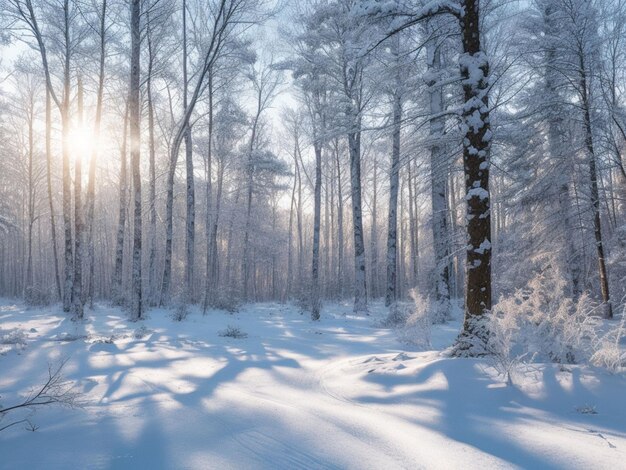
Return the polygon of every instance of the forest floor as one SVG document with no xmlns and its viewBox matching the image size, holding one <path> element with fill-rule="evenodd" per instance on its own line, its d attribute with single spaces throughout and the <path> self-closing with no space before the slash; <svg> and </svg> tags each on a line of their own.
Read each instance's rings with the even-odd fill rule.
<svg viewBox="0 0 626 470">
<path fill-rule="evenodd" d="M 145 321 L 133 323 L 119 310 L 99 304 L 80 325 L 72 322 L 56 308 L 34 309 L 6 300 L 0 302 L 0 327 L 4 334 L 17 330 L 24 332 L 18 344 L 0 344 L 0 392 L 2 405 L 7 406 L 46 378 L 48 364 L 68 357 L 63 373 L 83 395 L 84 408 L 40 407 L 30 419 L 39 428 L 31 433 L 18 424 L 0 433 L 0 469 L 184 468 L 197 469 L 257 468 L 278 469 L 351 468 L 359 469 L 428 468 L 626 468 L 626 377 L 583 366 L 533 365 L 516 372 L 513 385 L 506 385 L 497 377 L 488 359 L 450 359 L 440 353 L 458 333 L 459 321 L 433 327 L 432 337 L 433 351 L 419 351 L 399 342 L 394 331 L 379 326 L 385 309 L 375 304 L 369 317 L 352 316 L 349 305 L 325 305 L 320 322 L 312 322 L 295 307 L 278 304 L 252 304 L 233 314 L 192 310 L 186 320 L 176 323 L 165 310 L 152 310 Z M 242 338 L 219 336 L 230 324 L 248 335 Z M 6 415 L 0 427 L 13 416 Z"/>
</svg>

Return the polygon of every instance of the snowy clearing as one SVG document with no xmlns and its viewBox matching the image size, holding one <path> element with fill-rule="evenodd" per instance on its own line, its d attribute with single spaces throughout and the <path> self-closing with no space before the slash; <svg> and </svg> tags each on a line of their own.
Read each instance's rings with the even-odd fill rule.
<svg viewBox="0 0 626 470">
<path fill-rule="evenodd" d="M 48 406 L 40 408 L 31 419 L 40 429 L 31 433 L 19 425 L 2 432 L 2 468 L 360 468 L 624 468 L 626 457 L 626 412 L 623 397 L 625 377 L 579 366 L 540 365 L 514 374 L 515 386 L 505 386 L 494 374 L 488 360 L 447 358 L 437 351 L 417 351 L 398 342 L 394 331 L 378 327 L 385 310 L 376 305 L 370 317 L 353 317 L 348 305 L 326 305 L 320 322 L 314 323 L 294 307 L 277 304 L 251 305 L 232 315 L 212 310 L 206 317 L 194 309 L 184 322 L 173 322 L 168 311 L 153 310 L 148 319 L 133 324 L 122 311 L 101 305 L 89 314 L 87 322 L 75 325 L 60 311 L 30 309 L 4 300 L 0 307 L 3 334 L 14 329 L 24 332 L 26 343 L 2 348 L 0 390 L 5 407 L 46 377 L 47 362 L 69 357 L 64 373 L 84 394 L 85 408 L 74 410 Z M 458 322 L 433 327 L 433 343 L 438 350 L 446 347 L 458 331 Z M 234 338 L 222 335 L 230 325 L 248 337 Z"/>
</svg>

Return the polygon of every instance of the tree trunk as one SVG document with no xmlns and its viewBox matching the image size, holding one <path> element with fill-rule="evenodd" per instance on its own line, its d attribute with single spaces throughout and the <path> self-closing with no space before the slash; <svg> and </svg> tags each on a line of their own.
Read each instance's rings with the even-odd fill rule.
<svg viewBox="0 0 626 470">
<path fill-rule="evenodd" d="M 348 135 L 348 141 L 350 157 L 351 189 L 352 210 L 353 222 L 355 279 L 354 292 L 354 313 L 367 313 L 367 302 L 366 274 L 365 259 L 365 248 L 363 232 L 361 186 L 361 171 L 360 132 L 350 132 Z M 360 119 L 354 119 L 356 129 L 360 128 Z"/>
<path fill-rule="evenodd" d="M 393 94 L 393 126 L 392 143 L 391 162 L 389 178 L 389 195 L 388 218 L 387 243 L 387 272 L 385 302 L 385 306 L 390 307 L 397 301 L 397 254 L 398 236 L 397 232 L 398 228 L 398 197 L 400 165 L 401 137 L 402 103 L 402 99 L 401 92 L 399 88 L 400 82 L 399 71 L 396 76 L 396 88 Z M 399 60 L 399 39 L 396 39 L 394 53 L 396 56 L 396 64 Z"/>
<path fill-rule="evenodd" d="M 126 215 L 128 201 L 127 186 L 127 139 L 128 125 L 129 105 L 127 104 L 125 110 L 123 128 L 123 136 L 120 151 L 120 170 L 119 193 L 119 200 L 118 223 L 116 237 L 115 259 L 113 276 L 112 281 L 112 289 L 113 303 L 121 306 L 124 302 L 124 295 L 122 286 L 123 274 L 124 242 L 125 235 Z"/>
<path fill-rule="evenodd" d="M 32 254 L 33 236 L 33 227 L 35 220 L 35 187 L 33 177 L 34 137 L 34 98 L 31 93 L 28 109 L 28 160 L 27 164 L 28 184 L 28 198 L 27 202 L 28 218 L 27 249 L 27 253 L 26 274 L 24 286 L 24 291 L 32 286 L 33 282 L 33 258 Z"/>
<path fill-rule="evenodd" d="M 46 174 L 48 197 L 50 217 L 53 257 L 55 277 L 55 283 L 59 301 L 62 299 L 62 294 L 59 270 L 58 254 L 54 203 L 52 189 L 52 172 L 51 163 L 52 159 L 51 138 L 52 129 L 51 109 L 52 105 L 50 91 L 46 86 L 46 134 L 45 138 L 46 156 Z"/>
<path fill-rule="evenodd" d="M 195 193 L 191 126 L 187 123 L 184 135 L 185 149 L 186 177 L 186 253 L 185 280 L 185 302 L 189 303 L 193 302 L 194 266 L 195 260 Z M 188 109 L 188 86 L 187 63 L 188 59 L 187 54 L 186 8 L 186 0 L 183 0 L 182 10 L 183 14 L 183 94 L 184 108 Z"/>
<path fill-rule="evenodd" d="M 82 163 L 83 155 L 78 154 L 74 155 L 75 165 L 74 194 L 74 205 L 75 215 L 74 220 L 75 224 L 74 267 L 73 287 L 72 296 L 72 311 L 73 319 L 78 320 L 82 320 L 83 316 L 82 274 L 83 236 L 84 229 L 83 224 L 82 185 Z M 78 110 L 79 128 L 82 129 L 84 120 L 83 111 L 83 88 L 82 79 L 79 75 L 77 84 L 78 88 Z"/>
<path fill-rule="evenodd" d="M 141 189 L 140 162 L 140 100 L 139 96 L 140 88 L 140 43 L 141 39 L 140 20 L 140 10 L 141 0 L 132 0 L 131 9 L 131 64 L 129 101 L 130 127 L 131 165 L 132 173 L 134 209 L 133 232 L 132 279 L 132 290 L 131 319 L 136 320 L 142 319 L 142 276 L 141 272 L 142 238 L 142 212 Z"/>
<path fill-rule="evenodd" d="M 146 36 L 148 51 L 148 68 L 146 80 L 146 87 L 148 118 L 149 148 L 149 231 L 148 239 L 149 241 L 149 260 L 148 301 L 150 306 L 156 305 L 157 273 L 156 267 L 157 241 L 157 219 L 156 196 L 156 160 L 154 122 L 154 109 L 152 93 L 152 78 L 154 62 L 154 53 L 152 43 L 152 34 L 149 11 L 146 12 L 147 24 L 147 32 Z"/>
<path fill-rule="evenodd" d="M 338 253 L 337 278 L 340 298 L 343 298 L 344 290 L 344 282 L 343 278 L 344 274 L 344 239 L 343 200 L 342 179 L 341 172 L 341 168 L 339 152 L 339 139 L 335 139 L 335 159 L 337 174 L 337 226 L 338 230 L 337 237 Z"/>
<path fill-rule="evenodd" d="M 612 305 L 610 297 L 608 273 L 606 268 L 600 210 L 600 200 L 598 182 L 598 174 L 596 166 L 596 158 L 593 140 L 589 94 L 587 82 L 586 69 L 582 52 L 580 55 L 580 89 L 584 116 L 585 138 L 585 144 L 588 154 L 587 154 L 590 179 L 590 193 L 592 209 L 594 221 L 594 232 L 598 261 L 598 267 L 601 293 L 604 305 L 603 317 L 607 319 L 613 319 Z"/>
<path fill-rule="evenodd" d="M 212 262 L 212 219 L 216 218 L 213 212 L 212 189 L 213 139 L 213 85 L 212 74 L 209 74 L 208 85 L 208 140 L 205 178 L 206 182 L 205 199 L 206 203 L 205 226 L 206 238 L 207 242 L 206 249 L 205 290 L 203 298 L 203 310 L 205 313 L 212 298 L 212 279 L 213 275 L 212 270 L 213 263 Z"/>
<path fill-rule="evenodd" d="M 105 21 L 107 4 L 107 0 L 103 0 L 100 21 L 100 57 L 98 87 L 97 93 L 96 112 L 94 124 L 94 140 L 96 143 L 92 149 L 89 166 L 89 176 L 86 206 L 88 234 L 87 247 L 88 245 L 88 264 L 89 272 L 87 297 L 89 302 L 89 306 L 93 308 L 95 270 L 94 225 L 95 199 L 95 186 L 96 166 L 98 155 L 98 147 L 100 132 L 102 109 L 102 105 L 104 86 L 104 69 L 105 65 L 106 25 Z"/>
<path fill-rule="evenodd" d="M 312 277 L 311 300 L 311 316 L 312 320 L 316 321 L 320 319 L 320 292 L 319 279 L 320 235 L 321 203 L 322 169 L 322 144 L 318 141 L 314 143 L 315 161 L 314 205 L 313 245 L 312 250 Z"/>
<path fill-rule="evenodd" d="M 483 353 L 488 337 L 487 327 L 484 320 L 492 305 L 491 268 L 491 227 L 489 181 L 489 153 L 491 138 L 488 91 L 489 63 L 486 54 L 481 50 L 480 33 L 480 0 L 462 0 L 461 5 L 464 9 L 464 13 L 460 18 L 463 52 L 459 60 L 464 96 L 462 119 L 465 136 L 463 140 L 463 159 L 466 187 L 466 217 L 467 223 L 465 316 L 463 328 L 458 344 L 458 353 L 471 355 Z"/>
<path fill-rule="evenodd" d="M 378 160 L 374 155 L 373 168 L 372 190 L 371 209 L 370 240 L 370 255 L 371 259 L 370 280 L 370 295 L 372 299 L 378 298 L 378 240 L 377 207 L 378 165 Z"/>
<path fill-rule="evenodd" d="M 441 69 L 441 51 L 437 44 L 431 43 L 427 46 L 428 68 L 428 79 L 426 83 L 429 88 L 430 113 L 433 117 L 430 121 L 430 138 L 433 143 L 430 148 L 431 191 L 434 264 L 435 268 L 434 275 L 435 298 L 437 305 L 438 316 L 445 318 L 449 315 L 451 306 L 450 302 L 449 249 L 447 191 L 448 164 L 446 160 L 445 147 L 436 141 L 442 138 L 444 133 L 444 119 L 438 116 L 444 111 L 442 87 L 437 83 Z"/>
<path fill-rule="evenodd" d="M 70 116 L 70 62 L 71 54 L 69 24 L 70 23 L 69 2 L 65 0 L 63 9 L 64 11 L 64 46 L 65 50 L 64 59 L 64 87 L 63 103 L 61 112 L 62 116 L 62 142 L 63 164 L 63 211 L 64 233 L 64 257 L 65 265 L 64 267 L 65 275 L 63 295 L 63 311 L 68 312 L 71 310 L 73 286 L 73 270 L 72 214 L 71 181 L 69 138 Z"/>
</svg>

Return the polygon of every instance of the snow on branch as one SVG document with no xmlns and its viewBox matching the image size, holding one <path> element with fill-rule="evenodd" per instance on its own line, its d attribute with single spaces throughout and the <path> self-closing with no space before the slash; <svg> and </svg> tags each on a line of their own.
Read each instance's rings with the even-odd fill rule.
<svg viewBox="0 0 626 470">
<path fill-rule="evenodd" d="M 404 18 L 411 24 L 417 23 L 435 15 L 443 13 L 448 13 L 461 18 L 464 14 L 464 8 L 459 1 L 453 0 L 431 0 L 426 2 L 421 6 L 414 10 L 411 9 L 411 2 L 399 0 L 361 0 L 356 6 L 354 13 L 355 16 L 365 16 L 377 18 L 388 17 L 399 17 Z"/>
</svg>

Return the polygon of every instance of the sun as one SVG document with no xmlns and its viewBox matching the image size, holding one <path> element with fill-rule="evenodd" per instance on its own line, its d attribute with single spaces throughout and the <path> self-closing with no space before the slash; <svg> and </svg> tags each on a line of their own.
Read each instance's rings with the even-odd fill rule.
<svg viewBox="0 0 626 470">
<path fill-rule="evenodd" d="M 78 126 L 71 130 L 68 137 L 69 145 L 72 157 L 75 160 L 81 159 L 83 161 L 87 161 L 89 158 L 94 145 L 94 139 L 92 131 L 86 126 Z"/>
</svg>

